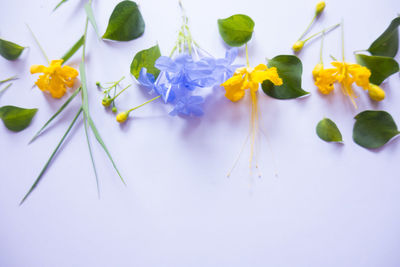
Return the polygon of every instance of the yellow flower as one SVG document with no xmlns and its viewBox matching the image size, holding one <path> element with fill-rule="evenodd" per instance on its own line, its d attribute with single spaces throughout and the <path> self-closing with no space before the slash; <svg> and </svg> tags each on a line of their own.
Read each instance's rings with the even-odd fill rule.
<svg viewBox="0 0 400 267">
<path fill-rule="evenodd" d="M 340 83 L 342 88 L 342 92 L 349 97 L 355 107 L 357 106 L 354 100 L 356 96 L 352 88 L 352 84 L 355 83 L 359 86 L 366 90 L 370 88 L 369 78 L 371 74 L 368 68 L 355 64 L 343 62 L 338 62 L 336 61 L 331 63 L 335 68 L 324 69 L 320 71 L 319 75 L 316 79 L 315 84 L 322 94 L 328 94 L 334 89 L 332 85 L 336 82 Z"/>
<path fill-rule="evenodd" d="M 371 83 L 368 90 L 369 96 L 372 100 L 378 101 L 382 101 L 385 97 L 385 91 L 381 88 L 378 86 Z"/>
<path fill-rule="evenodd" d="M 269 68 L 264 64 L 260 64 L 254 68 L 246 67 L 238 68 L 232 77 L 226 81 L 221 85 L 225 88 L 226 92 L 225 96 L 232 101 L 235 102 L 243 98 L 245 94 L 245 90 L 249 89 L 252 93 L 257 91 L 259 87 L 259 84 L 266 80 L 269 80 L 276 85 L 282 85 L 282 80 L 279 76 L 276 67 Z"/>
<path fill-rule="evenodd" d="M 63 60 L 52 60 L 49 67 L 41 65 L 32 65 L 30 69 L 31 74 L 40 73 L 44 73 L 38 77 L 38 80 L 34 83 L 43 91 L 51 92 L 49 93 L 55 98 L 60 98 L 64 95 L 66 91 L 66 87 L 73 87 L 75 80 L 78 75 L 78 71 L 73 68 L 69 66 L 62 66 Z"/>
<path fill-rule="evenodd" d="M 316 80 L 320 75 L 321 71 L 323 71 L 324 67 L 322 66 L 324 65 L 320 63 L 316 65 L 313 70 L 312 73 L 314 80 Z"/>
</svg>

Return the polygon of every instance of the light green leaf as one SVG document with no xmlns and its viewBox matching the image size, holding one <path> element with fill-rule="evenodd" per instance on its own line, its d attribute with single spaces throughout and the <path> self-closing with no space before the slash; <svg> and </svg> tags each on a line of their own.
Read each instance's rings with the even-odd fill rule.
<svg viewBox="0 0 400 267">
<path fill-rule="evenodd" d="M 63 0 L 59 2 L 53 10 L 53 12 L 57 9 L 63 4 L 69 0 Z"/>
<path fill-rule="evenodd" d="M 116 6 L 111 14 L 107 28 L 102 38 L 107 39 L 118 41 L 129 41 L 135 39 L 139 37 L 144 33 L 145 25 L 144 21 L 138 7 L 136 3 L 132 1 L 123 1 L 116 5 Z"/>
<path fill-rule="evenodd" d="M 82 36 L 69 50 L 65 53 L 61 59 L 63 60 L 63 64 L 65 64 L 67 60 L 71 58 L 78 50 L 84 43 L 84 36 Z"/>
<path fill-rule="evenodd" d="M 336 124 L 331 120 L 328 118 L 324 118 L 317 124 L 316 131 L 318 136 L 323 140 L 329 142 L 341 142 L 343 141 L 341 133 L 338 128 Z"/>
<path fill-rule="evenodd" d="M 394 19 L 393 19 L 388 28 L 371 44 L 367 51 L 368 51 L 373 55 L 393 57 L 395 57 L 397 53 L 399 45 L 398 28 L 400 24 L 400 16 Z"/>
<path fill-rule="evenodd" d="M 354 125 L 353 132 L 353 138 L 354 142 L 363 147 L 368 148 L 378 148 L 382 146 L 388 142 L 392 138 L 400 133 L 397 128 L 397 126 L 390 114 L 384 111 L 373 111 L 364 111 L 355 116 L 356 121 Z"/>
<path fill-rule="evenodd" d="M 399 71 L 399 66 L 397 62 L 393 58 L 389 57 L 379 56 L 371 56 L 360 54 L 355 55 L 357 63 L 368 68 L 371 71 L 370 82 L 374 84 L 379 85 L 388 77 L 393 74 Z"/>
<path fill-rule="evenodd" d="M 253 32 L 255 24 L 253 20 L 249 16 L 241 14 L 237 14 L 229 17 L 225 19 L 218 19 L 218 26 L 220 34 L 223 39 L 229 46 L 238 47 L 243 45 L 249 41 L 252 37 Z"/>
<path fill-rule="evenodd" d="M 90 142 L 89 137 L 87 121 L 86 117 L 84 115 L 84 127 L 85 131 L 86 139 L 88 146 L 90 156 L 92 165 L 94 172 L 96 180 L 97 190 L 99 198 L 100 196 L 100 192 L 99 181 L 96 167 Z"/>
<path fill-rule="evenodd" d="M 41 128 L 34 136 L 30 141 L 29 143 L 32 143 L 43 131 L 58 115 L 62 112 L 75 97 L 81 90 L 81 87 L 76 90 L 75 91 L 67 100 L 54 114 Z"/>
<path fill-rule="evenodd" d="M 14 106 L 4 106 L 0 108 L 0 117 L 3 121 L 4 125 L 10 130 L 16 132 L 22 131 L 23 130 L 29 126 L 38 109 L 27 109 L 21 108 Z"/>
<path fill-rule="evenodd" d="M 267 80 L 262 83 L 262 88 L 265 94 L 277 99 L 291 99 L 301 97 L 310 93 L 305 91 L 301 88 L 302 64 L 301 60 L 297 57 L 293 55 L 279 55 L 268 61 L 268 68 L 276 67 L 280 78 L 283 80 L 283 84 L 279 86 L 274 85 L 273 83 Z"/>
<path fill-rule="evenodd" d="M 1 39 L 0 40 L 0 55 L 7 59 L 8 60 L 16 60 L 21 54 L 25 48 L 19 45 L 12 42 Z"/>
<path fill-rule="evenodd" d="M 95 31 L 97 36 L 99 37 L 100 36 L 99 33 L 96 21 L 94 15 L 92 7 L 90 3 L 91 2 L 87 2 L 84 7 L 85 10 L 88 18 L 92 25 Z"/>
<path fill-rule="evenodd" d="M 24 204 L 23 203 L 33 191 L 35 189 L 42 178 L 49 165 L 57 152 L 65 139 L 69 133 L 75 123 L 82 111 L 82 106 L 77 113 L 73 120 L 59 142 L 56 147 L 53 151 L 49 158 L 44 166 L 33 184 L 29 190 L 25 195 L 23 199 L 21 200 L 20 205 Z"/>
<path fill-rule="evenodd" d="M 156 61 L 161 55 L 161 53 L 158 44 L 154 46 L 149 48 L 150 49 L 145 49 L 137 53 L 134 57 L 130 67 L 130 71 L 133 76 L 137 79 L 139 78 L 139 74 L 142 68 L 144 67 L 147 69 L 147 73 L 153 74 L 156 80 L 160 72 L 161 71 L 154 66 Z"/>
</svg>

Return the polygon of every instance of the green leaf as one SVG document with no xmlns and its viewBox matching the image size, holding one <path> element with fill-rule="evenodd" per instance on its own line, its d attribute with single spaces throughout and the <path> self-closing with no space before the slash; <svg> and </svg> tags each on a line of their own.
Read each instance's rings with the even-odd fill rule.
<svg viewBox="0 0 400 267">
<path fill-rule="evenodd" d="M 23 203 L 27 198 L 33 191 L 35 189 L 42 178 L 49 165 L 57 152 L 61 146 L 63 142 L 67 136 L 78 118 L 82 111 L 82 106 L 77 113 L 73 120 L 59 142 L 56 147 L 53 151 L 49 158 L 44 166 L 33 184 L 29 190 L 25 195 L 23 199 L 21 200 L 20 205 L 24 204 Z"/>
<path fill-rule="evenodd" d="M 53 10 L 53 12 L 57 9 L 63 4 L 69 0 L 63 0 L 59 2 Z"/>
<path fill-rule="evenodd" d="M 67 100 L 54 114 L 41 128 L 34 136 L 29 142 L 30 143 L 32 143 L 42 132 L 56 117 L 60 114 L 75 97 L 81 90 L 81 87 L 76 90 L 75 91 Z"/>
<path fill-rule="evenodd" d="M 395 57 L 397 53 L 399 45 L 398 28 L 400 24 L 400 16 L 394 19 L 393 19 L 388 28 L 371 44 L 367 51 L 368 51 L 373 55 L 386 56 L 391 57 Z"/>
<path fill-rule="evenodd" d="M 360 54 L 355 55 L 357 63 L 368 68 L 371 71 L 370 82 L 374 84 L 379 85 L 388 77 L 393 74 L 399 71 L 399 66 L 397 62 L 393 58 L 389 57 L 379 56 L 371 56 Z"/>
<path fill-rule="evenodd" d="M 14 106 L 4 106 L 0 108 L 0 117 L 3 121 L 4 125 L 10 130 L 16 132 L 22 131 L 23 130 L 29 126 L 38 109 L 27 109 L 21 108 Z"/>
<path fill-rule="evenodd" d="M 67 60 L 69 60 L 78 50 L 84 43 L 84 36 L 82 36 L 67 52 L 63 55 L 61 59 L 63 60 L 63 64 L 65 64 Z"/>
<path fill-rule="evenodd" d="M 85 10 L 88 18 L 92 25 L 95 31 L 97 36 L 99 37 L 100 36 L 99 33 L 96 21 L 94 15 L 92 7 L 90 3 L 91 2 L 87 2 L 84 7 Z"/>
<path fill-rule="evenodd" d="M 317 124 L 316 131 L 318 136 L 323 140 L 329 142 L 341 142 L 343 141 L 341 133 L 338 128 L 336 124 L 331 120 L 328 118 L 324 118 Z"/>
<path fill-rule="evenodd" d="M 262 83 L 262 88 L 265 94 L 277 99 L 291 99 L 300 97 L 309 94 L 309 92 L 304 91 L 301 87 L 302 64 L 301 60 L 297 57 L 293 55 L 279 55 L 268 61 L 268 68 L 276 67 L 280 78 L 283 80 L 283 84 L 279 86 L 274 85 L 273 83 L 267 80 Z"/>
<path fill-rule="evenodd" d="M 21 54 L 25 48 L 19 45 L 12 42 L 1 39 L 0 40 L 0 55 L 7 59 L 8 60 L 16 60 Z"/>
<path fill-rule="evenodd" d="M 144 67 L 147 69 L 147 73 L 153 74 L 156 80 L 160 72 L 161 71 L 154 66 L 156 61 L 161 55 L 161 53 L 158 44 L 154 46 L 149 48 L 150 49 L 145 49 L 137 53 L 134 57 L 130 67 L 130 71 L 133 76 L 137 79 L 139 78 L 139 74 L 142 68 Z"/>
<path fill-rule="evenodd" d="M 88 125 L 86 117 L 84 115 L 84 127 L 85 131 L 86 139 L 88 146 L 90 156 L 92 165 L 94 172 L 96 180 L 97 190 L 99 198 L 100 196 L 100 192 L 99 181 L 96 167 L 90 142 L 88 132 Z"/>
<path fill-rule="evenodd" d="M 252 37 L 253 32 L 255 24 L 253 20 L 249 16 L 241 14 L 237 14 L 229 17 L 225 19 L 218 19 L 218 26 L 220 34 L 224 41 L 229 45 L 234 47 L 238 47 L 243 45 L 249 41 Z"/>
<path fill-rule="evenodd" d="M 392 138 L 400 133 L 397 128 L 397 126 L 390 114 L 384 111 L 364 111 L 355 116 L 356 121 L 354 125 L 353 132 L 353 138 L 354 142 L 363 147 L 368 148 L 378 148 L 382 146 L 388 142 Z"/>
<path fill-rule="evenodd" d="M 111 14 L 107 28 L 102 38 L 107 39 L 118 41 L 129 41 L 135 39 L 139 37 L 144 33 L 145 25 L 144 21 L 136 3 L 132 1 L 123 1 L 116 5 L 116 6 Z"/>
</svg>

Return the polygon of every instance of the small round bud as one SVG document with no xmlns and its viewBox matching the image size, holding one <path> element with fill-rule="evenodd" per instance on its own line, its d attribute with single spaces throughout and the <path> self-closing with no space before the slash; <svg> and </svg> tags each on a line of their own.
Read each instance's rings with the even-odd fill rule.
<svg viewBox="0 0 400 267">
<path fill-rule="evenodd" d="M 373 100 L 378 101 L 382 101 L 385 97 L 385 91 L 383 89 L 376 85 L 372 84 L 370 84 L 368 89 L 369 97 Z"/>
<path fill-rule="evenodd" d="M 115 113 L 117 112 L 117 108 L 115 107 L 116 106 L 112 107 L 112 112 Z"/>
<path fill-rule="evenodd" d="M 96 86 L 100 87 L 98 86 L 100 86 L 100 82 L 96 82 Z"/>
<path fill-rule="evenodd" d="M 116 118 L 117 122 L 122 123 L 126 121 L 129 115 L 129 113 L 125 111 L 120 113 L 116 116 Z"/>
<path fill-rule="evenodd" d="M 322 2 L 317 3 L 316 8 L 316 15 L 320 15 L 322 13 L 326 6 L 326 3 L 324 1 L 320 1 Z"/>
<path fill-rule="evenodd" d="M 321 72 L 324 69 L 323 64 L 320 63 L 316 65 L 313 70 L 312 73 L 314 80 L 316 80 L 319 76 Z"/>
<path fill-rule="evenodd" d="M 304 41 L 298 40 L 300 41 L 295 42 L 292 47 L 292 49 L 294 52 L 298 52 L 302 49 L 304 45 Z"/>
<path fill-rule="evenodd" d="M 106 96 L 108 97 L 103 98 L 102 103 L 102 104 L 104 107 L 108 107 L 110 106 L 112 101 L 110 97 Z"/>
</svg>

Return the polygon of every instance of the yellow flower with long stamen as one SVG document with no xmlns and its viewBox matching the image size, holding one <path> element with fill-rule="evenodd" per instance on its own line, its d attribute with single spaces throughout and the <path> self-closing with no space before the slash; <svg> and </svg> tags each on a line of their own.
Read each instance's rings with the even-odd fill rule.
<svg viewBox="0 0 400 267">
<path fill-rule="evenodd" d="M 48 92 L 55 98 L 61 98 L 66 92 L 66 87 L 73 87 L 75 80 L 79 73 L 77 70 L 69 66 L 62 66 L 63 60 L 52 60 L 49 67 L 41 65 L 32 65 L 30 69 L 31 74 L 39 73 L 43 73 L 38 79 L 35 83 L 42 91 Z"/>
<path fill-rule="evenodd" d="M 335 68 L 320 69 L 318 73 L 315 78 L 315 84 L 322 94 L 328 94 L 332 92 L 334 88 L 334 83 L 337 82 L 341 85 L 342 92 L 349 97 L 356 109 L 357 107 L 354 98 L 358 97 L 354 92 L 352 87 L 353 83 L 361 87 L 365 90 L 369 90 L 370 86 L 369 77 L 372 75 L 369 69 L 363 66 L 356 64 L 335 61 L 331 63 Z"/>
</svg>

